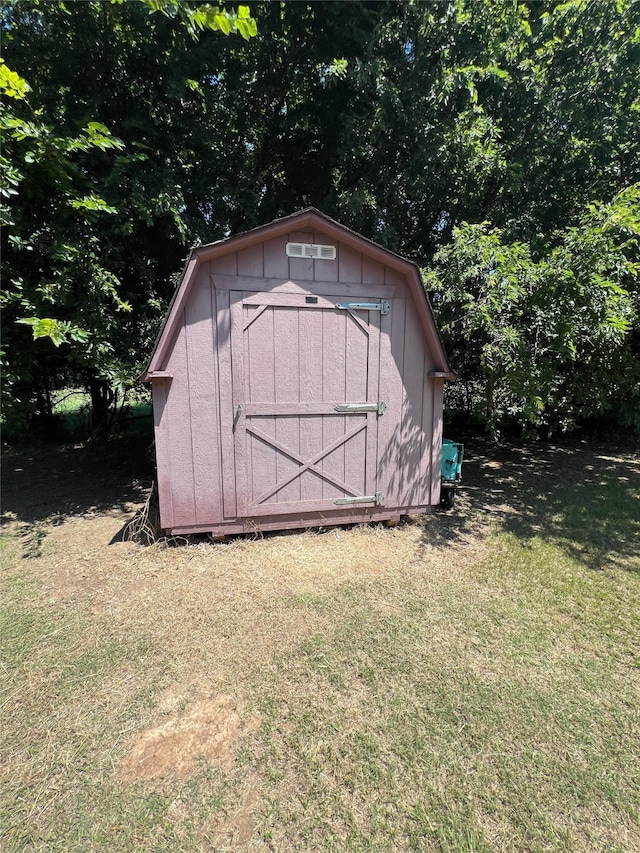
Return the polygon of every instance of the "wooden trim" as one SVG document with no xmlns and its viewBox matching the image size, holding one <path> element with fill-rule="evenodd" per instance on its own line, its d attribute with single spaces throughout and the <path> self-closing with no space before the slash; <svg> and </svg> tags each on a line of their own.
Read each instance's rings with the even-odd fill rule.
<svg viewBox="0 0 640 853">
<path fill-rule="evenodd" d="M 171 446 L 169 430 L 169 410 L 167 403 L 168 384 L 164 382 L 157 382 L 152 387 L 152 404 L 154 423 L 155 447 L 158 477 L 158 493 L 161 525 L 164 529 L 171 528 L 174 520 L 172 496 L 171 457 Z"/>
<path fill-rule="evenodd" d="M 441 460 L 442 448 L 443 426 L 442 408 L 443 400 L 443 382 L 434 382 L 432 387 L 434 399 L 433 412 L 434 412 L 432 434 L 431 438 L 433 450 L 433 455 L 431 475 L 431 494 L 430 498 L 432 506 L 437 506 L 440 500 L 441 486 Z"/>
<path fill-rule="evenodd" d="M 310 298 L 317 299 L 317 302 L 310 303 L 306 301 L 307 294 L 299 293 L 287 293 L 259 292 L 246 297 L 243 301 L 243 305 L 250 306 L 257 306 L 261 308 L 276 307 L 309 308 L 307 309 L 335 309 L 335 303 L 339 297 L 334 300 L 326 299 L 324 296 L 312 294 Z"/>
<path fill-rule="evenodd" d="M 379 246 L 375 243 L 327 217 L 319 211 L 311 208 L 244 233 L 210 245 L 200 247 L 194 250 L 202 261 L 210 261 L 230 251 L 237 252 L 261 242 L 307 229 L 311 230 L 316 229 L 321 235 L 329 237 L 406 274 L 412 266 L 410 262 Z"/>
<path fill-rule="evenodd" d="M 334 505 L 329 509 L 317 512 L 309 512 L 302 514 L 294 512 L 288 515 L 281 515 L 275 511 L 271 516 L 259 516 L 252 518 L 229 520 L 219 524 L 202 524 L 190 526 L 177 526 L 166 531 L 175 535 L 185 535 L 201 533 L 209 533 L 213 535 L 240 534 L 252 534 L 257 531 L 286 530 L 312 527 L 318 528 L 358 523 L 376 523 L 405 514 L 431 513 L 432 506 L 374 507 L 376 506 L 359 505 L 357 509 L 343 506 L 339 507 Z"/>
<path fill-rule="evenodd" d="M 259 417 L 291 415 L 303 416 L 316 415 L 330 415 L 334 416 L 341 415 L 347 417 L 357 415 L 361 417 L 372 412 L 335 412 L 335 406 L 343 405 L 347 403 L 363 405 L 377 404 L 378 401 L 349 401 L 342 399 L 333 401 L 321 401 L 301 402 L 297 401 L 285 402 L 247 403 L 243 405 L 242 415 L 249 417 L 255 416 Z"/>
<path fill-rule="evenodd" d="M 241 290 L 253 292 L 252 296 L 247 298 L 245 304 L 260 304 L 301 306 L 308 307 L 303 298 L 308 295 L 315 295 L 327 297 L 336 297 L 336 302 L 350 296 L 359 297 L 365 296 L 392 299 L 396 290 L 395 286 L 382 283 L 371 284 L 316 281 L 303 281 L 299 283 L 289 278 L 255 278 L 243 276 L 232 276 L 213 273 L 212 278 L 215 286 L 222 289 Z M 285 302 L 286 297 L 297 297 L 300 301 Z M 333 300 L 326 300 L 333 306 Z"/>
<path fill-rule="evenodd" d="M 218 290 L 216 295 L 217 299 L 217 322 L 216 329 L 217 335 L 220 408 L 220 439 L 222 450 L 223 511 L 226 518 L 233 518 L 237 516 L 236 505 L 236 482 L 234 436 L 232 430 L 234 412 L 231 355 L 231 325 L 230 294 L 228 290 Z"/>
<path fill-rule="evenodd" d="M 431 353 L 433 360 L 443 373 L 451 373 L 447 357 L 437 328 L 429 299 L 424 289 L 422 279 L 417 267 L 412 265 L 411 271 L 408 277 L 409 290 L 412 295 L 414 304 L 424 332 L 428 347 Z"/>
<path fill-rule="evenodd" d="M 258 306 L 258 308 L 245 322 L 243 319 L 243 331 L 246 331 L 266 310 L 269 306 L 266 304 Z"/>
<path fill-rule="evenodd" d="M 348 313 L 352 318 L 355 323 L 364 331 L 366 335 L 370 335 L 370 325 L 368 324 L 360 317 L 354 312 L 356 311 L 348 308 Z M 377 312 L 372 312 L 372 315 L 374 318 Z"/>
<path fill-rule="evenodd" d="M 243 404 L 243 396 L 245 392 L 245 386 L 244 365 L 245 361 L 244 348 L 245 343 L 244 339 L 242 293 L 232 292 L 230 305 L 231 323 L 230 349 L 232 366 L 232 421 L 230 427 L 235 454 L 235 494 L 237 513 L 244 515 L 247 501 L 246 486 L 246 437 L 243 431 L 237 429 L 237 422 L 236 413 Z"/>
<path fill-rule="evenodd" d="M 274 516 L 281 513 L 284 514 L 303 513 L 315 511 L 321 512 L 329 510 L 334 510 L 338 511 L 342 508 L 335 504 L 333 498 L 325 498 L 306 501 L 297 501 L 262 504 L 251 504 L 247 507 L 245 515 L 250 519 L 253 516 Z M 371 507 L 376 506 L 372 500 Z"/>
<path fill-rule="evenodd" d="M 282 480 L 277 482 L 266 491 L 257 500 L 257 504 L 261 503 L 299 477 L 307 470 L 312 470 L 321 477 L 341 489 L 355 495 L 352 489 L 342 481 L 338 481 L 325 471 L 316 468 L 317 463 L 341 446 L 345 444 L 361 432 L 368 426 L 367 421 L 363 420 L 359 425 L 346 432 L 315 454 L 311 459 L 305 460 L 275 439 L 268 436 L 253 426 L 246 425 L 245 431 L 255 436 L 260 440 L 299 464 L 299 468 Z"/>
<path fill-rule="evenodd" d="M 164 364 L 169 347 L 172 342 L 188 296 L 194 282 L 199 262 L 194 249 L 188 260 L 180 285 L 176 291 L 174 300 L 169 310 L 164 325 L 148 367 L 144 375 L 145 377 L 160 369 Z"/>
<path fill-rule="evenodd" d="M 370 400 L 380 400 L 380 352 L 381 322 L 384 315 L 374 311 L 370 315 L 370 327 L 371 331 L 368 336 L 367 365 L 367 395 Z M 365 471 L 366 494 L 374 494 L 378 489 L 378 437 L 380 417 L 377 413 L 368 413 L 367 420 L 368 426 L 365 449 L 366 457 L 364 461 Z"/>
<path fill-rule="evenodd" d="M 427 374 L 429 378 L 437 379 L 441 379 L 447 381 L 457 381 L 458 375 L 452 372 L 432 371 Z"/>
</svg>

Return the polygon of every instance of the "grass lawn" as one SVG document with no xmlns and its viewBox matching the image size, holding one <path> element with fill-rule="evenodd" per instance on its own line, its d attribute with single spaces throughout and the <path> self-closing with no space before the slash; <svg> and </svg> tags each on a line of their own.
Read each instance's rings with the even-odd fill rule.
<svg viewBox="0 0 640 853">
<path fill-rule="evenodd" d="M 2 621 L 2 743 L 0 821 L 3 850 L 82 851 L 484 851 L 640 851 L 640 456 L 583 446 L 492 447 L 470 442 L 463 489 L 452 512 L 414 520 L 397 528 L 361 527 L 173 547 L 109 544 L 143 499 L 149 475 L 132 464 L 133 448 L 53 451 L 5 456 Z"/>
</svg>

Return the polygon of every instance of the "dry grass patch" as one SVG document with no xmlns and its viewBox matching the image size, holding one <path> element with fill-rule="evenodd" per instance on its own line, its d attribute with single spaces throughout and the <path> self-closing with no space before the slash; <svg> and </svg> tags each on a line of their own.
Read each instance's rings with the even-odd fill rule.
<svg viewBox="0 0 640 853">
<path fill-rule="evenodd" d="M 637 458 L 612 454 L 517 453 L 508 448 L 488 466 L 484 450 L 471 455 L 466 489 L 453 513 L 390 529 L 368 526 L 173 548 L 109 542 L 135 509 L 135 503 L 66 515 L 50 525 L 51 509 L 43 506 L 37 558 L 26 551 L 18 530 L 2 539 L 4 572 L 3 639 L 4 682 L 1 826 L 7 850 L 163 850 L 552 851 L 628 853 L 639 848 L 640 777 L 636 758 L 640 749 L 637 549 L 634 545 L 640 500 Z M 600 517 L 585 528 L 585 510 Z M 585 470 L 595 485 L 592 493 L 584 486 Z"/>
<path fill-rule="evenodd" d="M 384 577 L 422 576 L 428 584 L 439 575 L 454 580 L 462 565 L 476 561 L 486 547 L 479 538 L 458 549 L 455 559 L 425 542 L 425 528 L 421 523 L 390 530 L 382 527 L 361 527 L 269 537 L 257 540 L 239 539 L 223 544 L 202 543 L 188 547 L 171 548 L 160 545 L 143 548 L 128 542 L 105 547 L 121 519 L 102 516 L 93 519 L 72 518 L 49 532 L 45 550 L 37 565 L 38 575 L 51 597 L 67 606 L 78 605 L 118 626 L 124 634 L 144 635 L 162 647 L 179 681 L 184 677 L 188 687 L 206 692 L 224 692 L 233 681 L 230 673 L 248 671 L 256 662 L 294 646 L 311 632 L 323 630 L 333 619 L 326 606 L 332 593 L 346 583 L 370 583 Z M 396 605 L 383 599 L 371 602 L 373 607 L 385 609 Z M 198 674 L 199 686 L 194 683 L 194 673 Z"/>
</svg>

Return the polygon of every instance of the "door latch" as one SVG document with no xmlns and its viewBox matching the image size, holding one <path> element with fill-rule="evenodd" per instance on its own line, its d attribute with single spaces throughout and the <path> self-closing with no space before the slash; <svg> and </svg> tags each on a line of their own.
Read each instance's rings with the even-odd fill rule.
<svg viewBox="0 0 640 853">
<path fill-rule="evenodd" d="M 232 433 L 235 434 L 236 429 L 238 421 L 242 412 L 242 405 L 238 404 L 235 414 L 232 427 Z"/>
</svg>

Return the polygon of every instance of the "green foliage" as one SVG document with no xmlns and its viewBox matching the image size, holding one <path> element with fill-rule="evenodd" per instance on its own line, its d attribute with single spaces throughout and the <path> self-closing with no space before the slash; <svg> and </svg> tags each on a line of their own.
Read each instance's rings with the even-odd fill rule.
<svg viewBox="0 0 640 853">
<path fill-rule="evenodd" d="M 28 83 L 15 72 L 7 68 L 4 59 L 0 58 L 0 88 L 6 97 L 10 97 L 16 99 L 24 99 L 27 93 L 30 89 Z"/>
<path fill-rule="evenodd" d="M 631 333 L 640 315 L 640 293 L 638 289 L 640 216 L 640 184 L 620 193 L 609 205 L 590 205 L 580 224 L 553 234 L 548 250 L 535 260 L 528 245 L 518 242 L 506 243 L 502 232 L 487 225 L 462 225 L 454 230 L 453 241 L 436 254 L 432 268 L 424 272 L 426 288 L 430 290 L 448 350 L 466 386 L 476 385 L 472 406 L 478 408 L 493 432 L 508 415 L 525 426 L 569 429 L 579 420 L 616 408 L 621 415 L 640 379 L 640 361 L 632 349 Z M 630 409 L 625 415 L 632 419 L 637 413 Z"/>
<path fill-rule="evenodd" d="M 219 6 L 213 6 L 207 3 L 194 4 L 185 0 L 138 0 L 148 9 L 150 14 L 159 12 L 170 18 L 177 18 L 185 25 L 189 33 L 195 38 L 199 32 L 206 30 L 217 31 L 225 35 L 236 33 L 240 34 L 246 41 L 257 35 L 257 22 L 251 15 L 250 7 L 241 5 L 236 10 L 227 10 Z M 121 5 L 125 0 L 110 0 L 115 4 Z"/>
<path fill-rule="evenodd" d="M 86 342 L 88 338 L 88 332 L 75 326 L 69 322 L 62 322 L 49 318 L 41 319 L 33 317 L 29 318 L 20 318 L 16 322 L 22 324 L 27 325 L 32 327 L 34 340 L 45 337 L 49 338 L 56 347 L 71 340 L 77 341 Z"/>
<path fill-rule="evenodd" d="M 32 87 L 23 81 L 19 97 L 3 102 L 0 112 L 0 126 L 4 134 L 3 164 L 7 167 L 3 176 L 1 218 L 8 231 L 4 256 L 7 281 L 1 300 L 5 330 L 3 336 L 5 394 L 4 419 L 10 422 L 17 415 L 21 419 L 50 396 L 50 379 L 75 370 L 110 370 L 114 364 L 113 329 L 117 312 L 130 310 L 130 304 L 119 296 L 117 277 L 105 267 L 100 255 L 99 216 L 118 211 L 92 190 L 91 165 L 98 152 L 122 151 L 124 144 L 101 123 L 93 121 L 80 126 L 79 133 L 56 127 L 43 119 L 44 108 L 31 102 Z M 55 356 L 42 349 L 30 350 L 19 327 L 31 327 L 33 341 L 48 340 L 57 352 Z"/>
<path fill-rule="evenodd" d="M 149 116 L 145 127 L 139 123 L 139 96 L 155 73 L 142 63 L 136 74 L 122 58 L 136 27 L 153 64 L 164 40 L 158 32 L 169 25 L 180 48 L 172 60 L 179 64 L 189 44 L 188 32 L 205 29 L 240 33 L 245 39 L 255 33 L 255 23 L 245 6 L 234 12 L 219 10 L 182 2 L 136 4 L 139 8 L 112 9 L 101 3 L 74 4 L 6 3 L 2 10 L 5 50 L 30 79 L 30 84 L 3 62 L 0 66 L 0 85 L 7 96 L 0 109 L 0 124 L 5 142 L 3 146 L 0 215 L 4 227 L 3 354 L 5 403 L 3 410 L 4 421 L 24 421 L 33 410 L 51 414 L 51 395 L 56 385 L 82 381 L 96 390 L 96 400 L 112 400 L 135 380 L 165 303 L 154 291 L 159 261 L 149 261 L 140 243 L 170 246 L 170 272 L 176 268 L 188 230 L 184 220 L 184 198 L 180 184 L 167 180 L 167 137 L 149 146 L 155 131 L 155 117 Z M 86 74 L 84 69 L 95 64 L 105 32 L 116 59 L 109 72 Z M 149 24 L 149 12 L 162 11 L 168 25 Z M 148 163 L 164 163 L 162 178 Z M 202 91 L 199 82 L 190 80 L 191 90 Z M 24 332 L 31 329 L 31 345 Z M 115 125 L 123 135 L 110 132 Z"/>
<path fill-rule="evenodd" d="M 450 293 L 452 306 L 437 304 L 445 327 L 452 318 L 479 338 L 463 340 L 447 330 L 453 368 L 465 377 L 464 395 L 493 426 L 504 414 L 526 425 L 554 423 L 567 428 L 588 413 L 612 414 L 620 424 L 640 426 L 640 401 L 634 387 L 640 349 L 632 196 L 640 179 L 637 138 L 640 6 L 627 0 L 593 2 L 381 2 L 256 3 L 231 8 L 182 0 L 65 4 L 27 0 L 2 6 L 3 46 L 7 65 L 0 65 L 0 84 L 5 88 L 0 124 L 5 141 L 0 161 L 0 215 L 4 224 L 6 389 L 17 407 L 40 406 L 46 383 L 133 380 L 147 357 L 189 245 L 216 240 L 312 205 L 424 267 L 439 253 L 434 269 L 441 301 Z M 22 319 L 56 320 L 54 335 L 33 339 Z M 456 288 L 441 268 L 448 251 L 462 276 Z M 65 322 L 88 333 L 84 343 L 58 331 Z M 493 278 L 482 265 L 492 253 L 500 255 Z M 612 392 L 602 391 L 608 370 Z"/>
<path fill-rule="evenodd" d="M 118 213 L 117 208 L 109 205 L 103 199 L 92 194 L 82 198 L 72 200 L 70 203 L 73 208 L 80 209 L 87 211 L 98 211 L 110 213 Z"/>
</svg>

